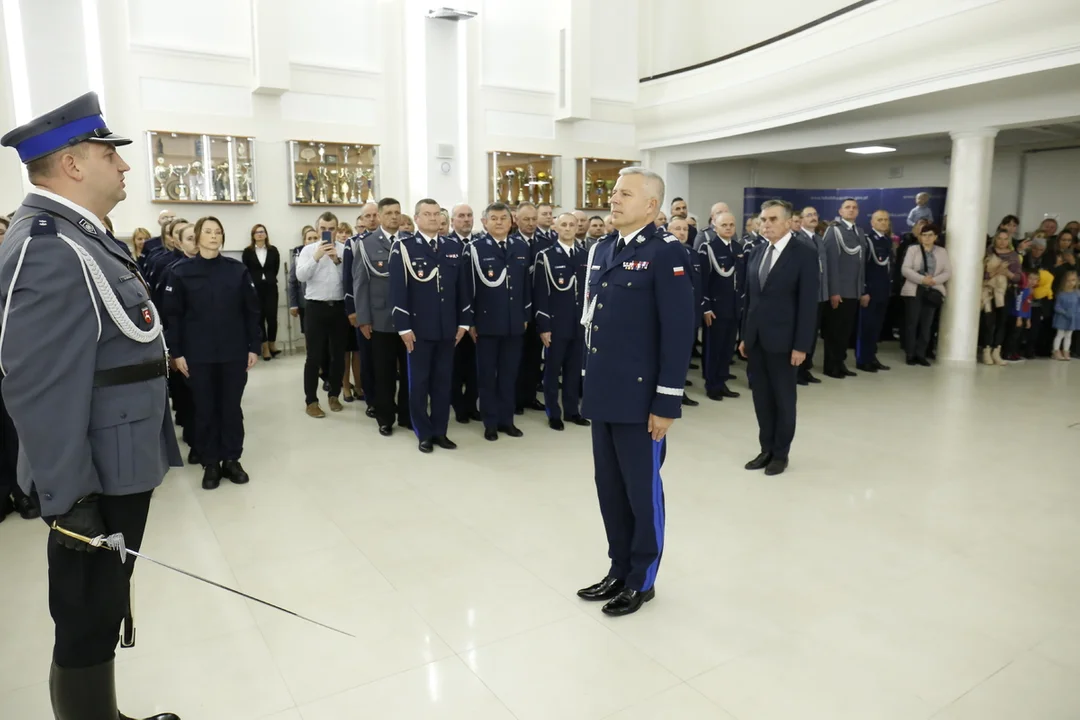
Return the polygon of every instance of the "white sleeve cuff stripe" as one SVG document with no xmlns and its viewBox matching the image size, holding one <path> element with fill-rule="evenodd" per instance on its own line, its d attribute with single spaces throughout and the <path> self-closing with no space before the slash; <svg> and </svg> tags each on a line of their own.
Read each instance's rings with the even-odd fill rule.
<svg viewBox="0 0 1080 720">
<path fill-rule="evenodd" d="M 674 388 L 662 386 L 657 386 L 657 393 L 664 395 L 682 397 L 685 391 L 681 388 Z"/>
<path fill-rule="evenodd" d="M 392 311 L 393 312 L 400 312 L 406 315 L 407 316 L 411 314 L 406 310 L 400 307 L 395 306 Z"/>
</svg>

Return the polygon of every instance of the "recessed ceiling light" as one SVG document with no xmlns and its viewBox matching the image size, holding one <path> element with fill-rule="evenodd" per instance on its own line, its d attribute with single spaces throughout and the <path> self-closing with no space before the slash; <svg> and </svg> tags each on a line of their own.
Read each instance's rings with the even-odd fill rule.
<svg viewBox="0 0 1080 720">
<path fill-rule="evenodd" d="M 895 152 L 897 148 L 886 146 L 862 146 L 864 147 L 847 148 L 845 152 L 864 155 Z"/>
</svg>

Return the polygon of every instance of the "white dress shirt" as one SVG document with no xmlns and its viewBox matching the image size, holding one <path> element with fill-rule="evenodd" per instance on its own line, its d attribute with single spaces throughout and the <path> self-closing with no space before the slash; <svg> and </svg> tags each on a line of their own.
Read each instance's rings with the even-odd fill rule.
<svg viewBox="0 0 1080 720">
<path fill-rule="evenodd" d="M 313 258 L 320 242 L 316 242 L 305 246 L 297 258 L 295 266 L 297 280 L 305 285 L 305 299 L 311 301 L 343 301 L 344 295 L 340 259 L 344 252 L 344 243 L 335 241 L 335 248 L 340 261 L 336 262 L 325 254 L 317 261 Z"/>
<path fill-rule="evenodd" d="M 260 247 L 256 245 L 255 249 L 255 253 L 260 264 L 261 265 L 265 266 L 266 262 L 267 254 L 267 247 L 265 246 Z"/>
<path fill-rule="evenodd" d="M 773 245 L 772 260 L 772 264 L 770 268 L 770 275 L 772 270 L 776 265 L 782 253 L 787 246 L 792 236 L 790 231 Z M 758 267 L 758 276 L 760 280 L 761 271 L 765 261 L 765 258 L 768 254 L 768 247 L 766 247 L 762 255 L 763 255 Z"/>
<path fill-rule="evenodd" d="M 102 237 L 108 237 L 107 230 L 100 219 L 87 209 L 68 199 L 43 188 L 36 186 L 30 190 L 30 194 L 35 194 L 53 201 L 66 207 L 77 213 L 88 221 L 98 230 Z"/>
</svg>

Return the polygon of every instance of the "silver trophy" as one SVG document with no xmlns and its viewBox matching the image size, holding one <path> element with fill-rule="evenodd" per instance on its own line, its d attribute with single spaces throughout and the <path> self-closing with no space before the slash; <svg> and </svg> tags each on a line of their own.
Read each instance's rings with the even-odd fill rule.
<svg viewBox="0 0 1080 720">
<path fill-rule="evenodd" d="M 340 177 L 340 171 L 336 167 L 329 170 L 331 186 L 330 197 L 330 203 L 335 204 L 340 204 L 342 200 L 339 190 L 340 190 L 340 185 L 339 181 Z"/>
<path fill-rule="evenodd" d="M 237 188 L 240 201 L 249 202 L 254 202 L 252 167 L 250 162 L 245 162 L 240 163 L 240 169 L 237 174 Z"/>
<path fill-rule="evenodd" d="M 229 179 L 230 175 L 230 166 L 228 162 L 222 162 L 214 166 L 213 171 L 213 201 L 228 201 L 232 199 L 231 195 Z"/>
<path fill-rule="evenodd" d="M 192 199 L 196 201 L 201 201 L 205 200 L 205 176 L 203 170 L 203 166 L 200 161 L 196 161 L 191 164 L 191 175 L 193 179 L 191 185 L 191 190 L 190 194 Z"/>
<path fill-rule="evenodd" d="M 170 168 L 165 165 L 165 161 L 163 157 L 159 156 L 156 160 L 157 164 L 154 168 L 153 172 L 155 183 L 155 195 L 157 199 L 164 200 L 169 199 L 166 187 L 171 173 Z"/>
<path fill-rule="evenodd" d="M 508 169 L 503 174 L 506 179 L 506 203 L 513 203 L 513 185 L 515 174 L 512 169 Z"/>
<path fill-rule="evenodd" d="M 528 163 L 527 170 L 527 177 L 529 189 L 529 201 L 535 204 L 537 202 L 536 198 L 537 186 L 537 176 L 533 165 Z"/>
<path fill-rule="evenodd" d="M 343 160 L 343 164 L 347 165 L 349 161 L 349 154 L 350 148 L 347 144 L 342 146 Z"/>
<path fill-rule="evenodd" d="M 318 170 L 318 202 L 321 204 L 328 204 L 328 192 L 330 183 L 330 179 L 328 171 L 326 167 L 320 167 Z"/>
<path fill-rule="evenodd" d="M 177 200 L 189 200 L 188 188 L 186 180 L 191 171 L 192 165 L 187 163 L 186 165 L 180 165 L 170 166 L 171 173 L 176 176 L 177 180 Z"/>
<path fill-rule="evenodd" d="M 318 152 L 319 160 L 320 164 L 325 164 L 325 144 L 321 143 L 319 145 Z"/>
</svg>

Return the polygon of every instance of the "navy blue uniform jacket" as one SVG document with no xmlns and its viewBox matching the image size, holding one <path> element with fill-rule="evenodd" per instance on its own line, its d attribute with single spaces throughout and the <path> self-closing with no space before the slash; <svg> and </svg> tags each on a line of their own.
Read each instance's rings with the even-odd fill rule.
<svg viewBox="0 0 1080 720">
<path fill-rule="evenodd" d="M 764 351 L 771 353 L 809 352 L 814 343 L 818 302 L 819 268 L 817 251 L 792 236 L 771 269 L 764 289 L 760 283 L 759 268 L 769 242 L 753 247 L 747 262 L 747 305 L 742 328 L 742 338 L 747 350 L 759 344 Z"/>
<path fill-rule="evenodd" d="M 531 316 L 531 249 L 527 243 L 511 234 L 507 239 L 505 251 L 501 250 L 494 239 L 488 234 L 477 238 L 468 246 L 474 324 L 480 336 L 515 336 L 524 334 L 525 325 Z"/>
<path fill-rule="evenodd" d="M 569 256 L 560 242 L 553 245 L 540 251 L 535 265 L 533 299 L 537 332 L 542 333 L 551 332 L 556 337 L 569 340 L 584 334 L 584 329 L 581 323 L 585 290 L 585 278 L 589 253 L 581 242 L 575 242 L 573 259 Z"/>
<path fill-rule="evenodd" d="M 246 361 L 249 353 L 259 353 L 262 341 L 258 296 L 249 272 L 240 261 L 220 255 L 210 260 L 197 256 L 177 262 L 170 270 L 169 282 L 164 289 L 164 313 L 168 319 L 166 339 L 171 357 L 184 358 L 189 363 L 216 363 Z"/>
<path fill-rule="evenodd" d="M 694 295 L 685 247 L 674 237 L 650 223 L 618 255 L 613 257 L 618 236 L 617 232 L 601 240 L 591 249 L 585 305 L 586 357 L 583 414 L 592 419 L 612 423 L 646 423 L 650 414 L 668 418 L 681 417 L 681 402 L 692 349 L 695 321 Z"/>
<path fill-rule="evenodd" d="M 704 303 L 702 312 L 711 312 L 719 319 L 735 319 L 741 317 L 746 281 L 746 266 L 742 244 L 734 237 L 727 245 L 719 237 L 702 244 L 698 252 L 702 266 L 702 283 L 704 287 Z"/>
<path fill-rule="evenodd" d="M 458 327 L 471 327 L 472 315 L 467 258 L 462 243 L 453 237 L 438 237 L 438 253 L 433 251 L 424 238 L 418 233 L 412 237 L 396 242 L 392 248 L 389 262 L 390 296 L 394 325 L 398 332 L 412 331 L 418 340 L 442 341 L 455 339 Z"/>
</svg>

